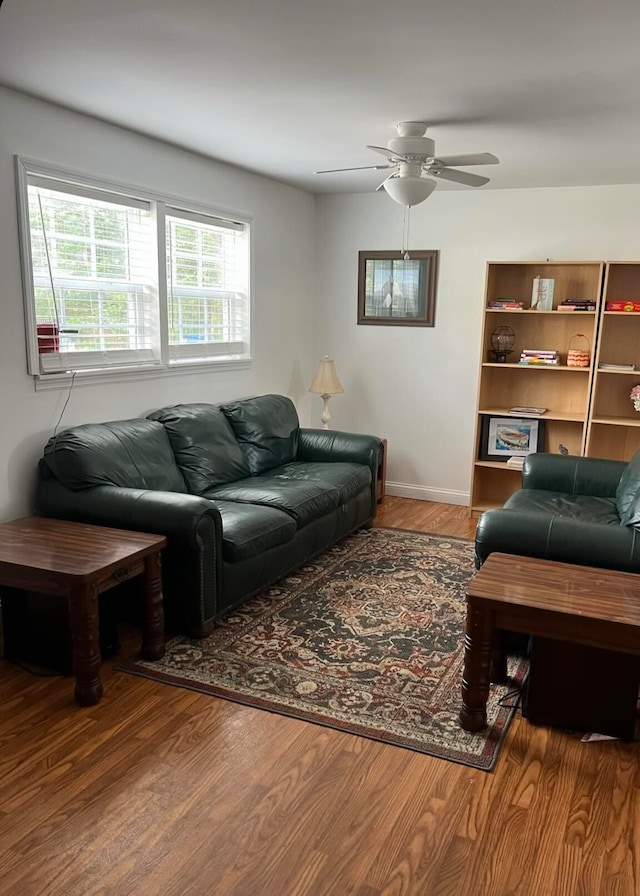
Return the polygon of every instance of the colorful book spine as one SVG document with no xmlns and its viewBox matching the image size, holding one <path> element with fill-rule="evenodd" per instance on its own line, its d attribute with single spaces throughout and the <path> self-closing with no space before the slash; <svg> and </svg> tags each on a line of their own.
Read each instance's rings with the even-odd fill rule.
<svg viewBox="0 0 640 896">
<path fill-rule="evenodd" d="M 494 310 L 523 310 L 523 303 L 514 301 L 509 301 L 493 300 L 488 303 L 488 308 Z"/>
<path fill-rule="evenodd" d="M 559 365 L 559 353 L 555 350 L 522 350 L 519 361 L 520 364 L 527 365 Z"/>
<path fill-rule="evenodd" d="M 562 304 L 557 307 L 555 311 L 564 312 L 572 312 L 576 311 L 593 312 L 596 308 L 595 304 Z"/>
<path fill-rule="evenodd" d="M 519 364 L 524 365 L 537 366 L 542 366 L 546 365 L 548 366 L 559 365 L 559 358 L 550 359 L 538 358 L 522 358 L 519 360 Z"/>
<path fill-rule="evenodd" d="M 606 301 L 605 311 L 640 312 L 640 301 Z"/>
</svg>

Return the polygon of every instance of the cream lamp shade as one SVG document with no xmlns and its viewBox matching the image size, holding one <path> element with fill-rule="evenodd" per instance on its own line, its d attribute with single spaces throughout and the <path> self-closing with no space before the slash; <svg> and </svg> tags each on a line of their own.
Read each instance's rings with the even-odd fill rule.
<svg viewBox="0 0 640 896">
<path fill-rule="evenodd" d="M 322 426 L 325 430 L 329 428 L 330 414 L 328 405 L 331 395 L 344 393 L 343 388 L 336 373 L 334 360 L 326 356 L 320 360 L 313 382 L 308 391 L 322 396 L 324 405 L 323 412 L 321 416 Z"/>
</svg>

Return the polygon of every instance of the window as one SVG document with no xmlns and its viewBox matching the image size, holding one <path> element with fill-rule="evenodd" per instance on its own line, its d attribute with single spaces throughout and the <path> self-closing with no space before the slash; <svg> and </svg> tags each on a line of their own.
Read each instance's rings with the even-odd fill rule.
<svg viewBox="0 0 640 896">
<path fill-rule="evenodd" d="M 245 238 L 243 225 L 230 221 L 212 221 L 202 216 L 167 208 L 166 219 L 167 295 L 169 357 L 174 360 L 200 356 L 204 353 L 209 356 L 231 351 L 240 354 L 242 350 L 243 335 L 248 328 L 248 313 Z"/>
<path fill-rule="evenodd" d="M 36 376 L 75 371 L 156 368 L 215 361 L 246 360 L 250 358 L 249 249 L 249 222 L 222 217 L 202 209 L 182 208 L 173 200 L 133 195 L 131 190 L 82 179 L 18 159 L 18 179 L 29 371 Z"/>
</svg>

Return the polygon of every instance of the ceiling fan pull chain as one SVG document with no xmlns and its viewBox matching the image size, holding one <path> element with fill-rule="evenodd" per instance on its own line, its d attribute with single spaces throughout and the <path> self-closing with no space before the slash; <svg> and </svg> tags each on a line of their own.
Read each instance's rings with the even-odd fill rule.
<svg viewBox="0 0 640 896">
<path fill-rule="evenodd" d="M 411 260 L 408 249 L 410 220 L 410 206 L 404 206 L 403 221 L 403 227 L 402 246 L 401 253 L 405 261 Z"/>
</svg>

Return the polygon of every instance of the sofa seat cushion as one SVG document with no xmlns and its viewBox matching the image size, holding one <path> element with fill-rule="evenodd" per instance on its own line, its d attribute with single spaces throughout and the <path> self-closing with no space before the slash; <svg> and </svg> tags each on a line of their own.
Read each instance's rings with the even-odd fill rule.
<svg viewBox="0 0 640 896">
<path fill-rule="evenodd" d="M 273 508 L 288 514 L 300 528 L 335 509 L 340 505 L 340 490 L 317 482 L 295 479 L 287 479 L 267 474 L 260 476 L 255 476 L 209 490 L 203 497 L 216 501 L 230 501 Z"/>
<path fill-rule="evenodd" d="M 370 468 L 361 464 L 345 462 L 293 462 L 279 467 L 271 471 L 269 475 L 282 480 L 305 481 L 316 482 L 324 487 L 337 488 L 339 493 L 339 500 L 341 504 L 346 502 L 364 489 L 371 485 L 371 473 Z"/>
<path fill-rule="evenodd" d="M 186 489 L 183 477 L 175 462 L 173 451 L 164 427 L 158 422 L 145 419 L 132 419 L 94 424 L 82 424 L 64 431 L 51 438 L 44 449 L 44 462 L 54 476 L 68 488 L 75 490 L 105 485 L 185 493 Z"/>
<path fill-rule="evenodd" d="M 221 407 L 230 424 L 236 439 L 242 450 L 252 475 L 258 475 L 295 459 L 297 454 L 299 423 L 297 413 L 292 401 L 285 396 L 269 394 L 222 405 Z"/>
<path fill-rule="evenodd" d="M 223 559 L 229 563 L 238 562 L 252 558 L 272 548 L 285 543 L 293 538 L 297 530 L 296 522 L 286 513 L 272 507 L 219 500 L 214 501 L 222 517 L 223 541 Z"/>
<path fill-rule="evenodd" d="M 182 473 L 190 494 L 201 495 L 214 486 L 248 477 L 250 471 L 242 451 L 236 440 L 228 420 L 220 408 L 212 404 L 192 403 L 160 409 L 147 416 L 162 423 L 167 433 L 175 455 L 176 462 Z"/>
<path fill-rule="evenodd" d="M 553 491 L 530 489 L 523 489 L 516 492 L 508 498 L 504 505 L 504 509 L 529 512 L 537 512 L 552 516 L 557 516 L 583 522 L 620 525 L 620 519 L 617 510 L 615 497 L 600 497 L 571 494 Z"/>
</svg>

